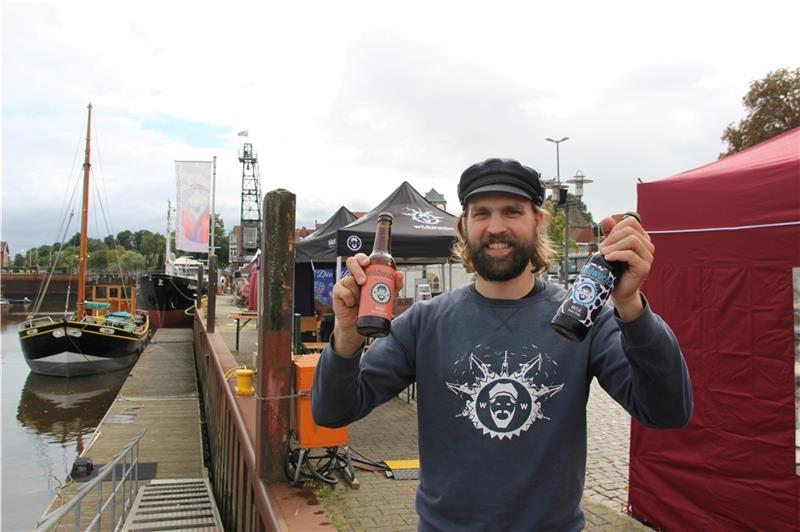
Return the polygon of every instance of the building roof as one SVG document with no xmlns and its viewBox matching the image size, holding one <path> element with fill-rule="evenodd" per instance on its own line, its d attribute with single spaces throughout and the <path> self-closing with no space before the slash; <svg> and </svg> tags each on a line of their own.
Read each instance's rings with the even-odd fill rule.
<svg viewBox="0 0 800 532">
<path fill-rule="evenodd" d="M 424 195 L 426 200 L 433 202 L 445 201 L 444 196 L 438 192 L 433 188 Z"/>
</svg>

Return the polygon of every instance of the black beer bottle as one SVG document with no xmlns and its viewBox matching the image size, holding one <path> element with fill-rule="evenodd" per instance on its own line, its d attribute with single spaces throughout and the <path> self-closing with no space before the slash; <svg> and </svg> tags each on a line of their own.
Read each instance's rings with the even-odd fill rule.
<svg viewBox="0 0 800 532">
<path fill-rule="evenodd" d="M 383 337 L 389 334 L 393 310 L 395 287 L 395 277 L 396 265 L 391 253 L 391 228 L 393 219 L 391 213 L 383 212 L 378 215 L 378 220 L 373 250 L 369 257 L 370 263 L 365 270 L 367 279 L 361 290 L 357 330 L 362 336 L 371 337 Z"/>
<path fill-rule="evenodd" d="M 580 271 L 551 322 L 551 326 L 559 333 L 570 340 L 580 342 L 584 339 L 599 313 L 608 300 L 617 280 L 625 271 L 628 265 L 624 262 L 611 262 L 606 260 L 601 253 L 596 252 L 587 262 Z M 637 213 L 628 213 L 623 218 L 630 216 L 640 219 Z"/>
</svg>

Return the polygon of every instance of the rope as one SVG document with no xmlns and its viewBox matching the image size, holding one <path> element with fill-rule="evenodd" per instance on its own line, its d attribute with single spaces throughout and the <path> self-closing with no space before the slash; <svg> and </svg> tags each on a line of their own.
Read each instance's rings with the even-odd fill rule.
<svg viewBox="0 0 800 532">
<path fill-rule="evenodd" d="M 295 398 L 300 397 L 310 396 L 310 390 L 303 390 L 294 394 L 274 396 L 264 397 L 260 396 L 256 394 L 254 396 L 257 400 L 264 401 L 280 400 L 287 399 L 291 399 Z"/>
<path fill-rule="evenodd" d="M 665 230 L 648 230 L 648 234 L 673 234 L 682 233 L 705 232 L 730 231 L 765 228 L 790 226 L 795 225 L 800 225 L 800 221 L 791 221 L 789 222 L 779 222 L 775 223 L 722 227 L 685 229 Z"/>
</svg>

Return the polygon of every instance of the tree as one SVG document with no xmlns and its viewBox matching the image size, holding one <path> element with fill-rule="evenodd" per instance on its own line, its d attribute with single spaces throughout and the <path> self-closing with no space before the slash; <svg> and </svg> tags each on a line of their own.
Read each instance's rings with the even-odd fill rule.
<svg viewBox="0 0 800 532">
<path fill-rule="evenodd" d="M 37 265 L 43 268 L 47 268 L 51 266 L 51 262 L 53 259 L 53 254 L 51 246 L 47 245 L 42 245 L 37 248 L 36 256 L 37 258 Z"/>
<path fill-rule="evenodd" d="M 793 70 L 784 68 L 769 72 L 765 78 L 751 82 L 749 90 L 742 100 L 748 115 L 735 126 L 731 123 L 725 129 L 721 138 L 727 145 L 727 151 L 720 154 L 720 158 L 738 152 L 767 140 L 781 133 L 800 126 L 800 67 Z"/>
<path fill-rule="evenodd" d="M 133 250 L 125 250 L 120 253 L 119 260 L 121 264 L 121 269 L 125 272 L 138 272 L 145 268 L 146 264 L 145 257 Z"/>
<path fill-rule="evenodd" d="M 98 239 L 92 238 L 88 238 L 87 243 L 87 251 L 91 253 L 107 249 L 103 241 Z"/>
<path fill-rule="evenodd" d="M 90 253 L 87 258 L 87 269 L 94 272 L 98 272 L 107 271 L 110 262 L 111 262 L 108 250 L 103 249 Z"/>
<path fill-rule="evenodd" d="M 13 261 L 14 267 L 19 268 L 23 268 L 26 264 L 26 256 L 20 253 L 17 253 L 14 258 Z"/>
<path fill-rule="evenodd" d="M 133 235 L 133 249 L 134 249 L 144 255 L 147 255 L 142 249 L 142 245 L 148 235 L 152 236 L 154 234 L 148 230 L 137 230 Z"/>
<path fill-rule="evenodd" d="M 133 233 L 129 230 L 125 230 L 117 233 L 116 240 L 117 244 L 128 250 L 134 249 L 135 245 L 134 237 Z"/>
<path fill-rule="evenodd" d="M 159 254 L 165 247 L 165 238 L 159 233 L 154 234 L 148 231 L 143 231 L 140 239 L 138 243 L 139 252 L 144 256 L 146 265 L 151 266 L 155 266 L 155 263 Z"/>
<path fill-rule="evenodd" d="M 544 208 L 550 213 L 550 223 L 547 230 L 556 252 L 556 255 L 553 260 L 553 265 L 558 265 L 559 269 L 563 266 L 564 258 L 564 209 L 560 207 L 556 209 L 550 197 L 545 200 Z M 594 223 L 591 213 L 587 209 L 585 203 L 577 201 L 577 197 L 570 193 L 568 193 L 569 210 L 575 209 L 577 205 L 586 220 L 590 223 Z M 577 243 L 570 238 L 569 243 L 570 252 L 574 252 L 579 249 Z M 571 220 L 574 217 L 570 216 Z"/>
<path fill-rule="evenodd" d="M 218 258 L 218 266 L 222 267 L 227 265 L 229 260 L 229 237 L 225 231 L 223 220 L 219 214 L 215 214 L 214 217 L 215 224 L 214 229 L 214 251 Z"/>
</svg>

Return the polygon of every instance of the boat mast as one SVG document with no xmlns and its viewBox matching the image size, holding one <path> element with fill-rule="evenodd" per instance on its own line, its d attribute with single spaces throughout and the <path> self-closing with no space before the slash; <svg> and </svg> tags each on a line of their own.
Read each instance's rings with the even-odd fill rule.
<svg viewBox="0 0 800 532">
<path fill-rule="evenodd" d="M 215 255 L 215 191 L 216 169 L 216 156 L 213 156 L 212 169 L 211 203 L 211 223 L 210 238 L 209 255 Z"/>
<path fill-rule="evenodd" d="M 165 249 L 165 254 L 164 273 L 168 274 L 172 274 L 170 263 L 171 245 L 170 241 L 171 237 L 171 216 L 172 208 L 171 203 L 168 199 L 167 226 L 166 230 Z"/>
<path fill-rule="evenodd" d="M 86 270 L 88 219 L 89 187 L 89 178 L 91 165 L 90 160 L 91 118 L 92 110 L 92 106 L 90 102 L 88 106 L 87 130 L 84 165 L 82 209 L 81 216 L 80 249 L 78 267 L 78 285 L 76 297 L 76 320 L 81 320 L 84 315 L 84 303 L 86 287 Z"/>
</svg>

